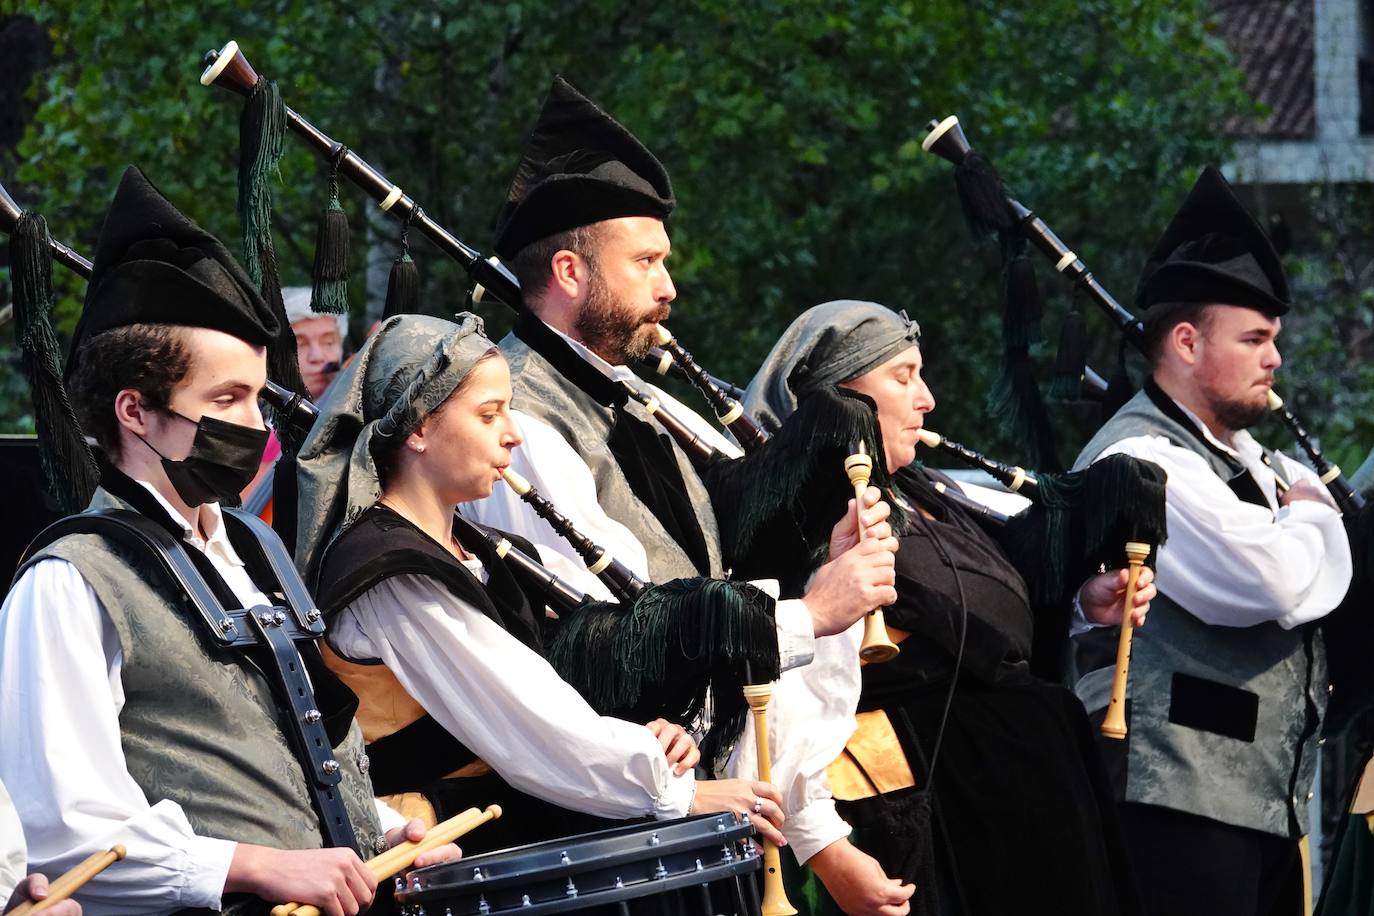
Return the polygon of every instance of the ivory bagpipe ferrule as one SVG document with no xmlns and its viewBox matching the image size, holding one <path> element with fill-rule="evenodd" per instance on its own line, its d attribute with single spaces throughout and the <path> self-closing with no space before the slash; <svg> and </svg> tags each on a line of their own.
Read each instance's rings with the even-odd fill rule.
<svg viewBox="0 0 1374 916">
<path fill-rule="evenodd" d="M 767 441 L 767 435 L 758 424 L 744 412 L 742 404 L 723 390 L 695 361 L 691 354 L 685 350 L 662 323 L 656 326 L 659 343 L 695 388 L 706 398 L 719 422 L 732 433 L 746 451 L 751 451 Z"/>
<path fill-rule="evenodd" d="M 1130 343 L 1143 353 L 1144 331 L 1140 320 L 1118 302 L 1094 276 L 1077 254 L 1065 244 L 1039 216 L 1010 196 L 1006 196 L 1008 213 L 1022 234 L 1053 263 L 1056 271 L 1068 278 L 1075 287 L 1080 288 L 1105 312 Z M 1290 429 L 1340 509 L 1350 517 L 1364 506 L 1364 500 L 1341 473 L 1338 467 L 1327 460 L 1299 422 L 1283 405 L 1282 399 L 1270 391 L 1270 407 Z M 958 166 L 973 152 L 955 115 L 931 122 L 929 132 L 922 144 L 923 148 Z"/>
<path fill-rule="evenodd" d="M 959 443 L 954 442 L 931 430 L 923 428 L 917 433 L 920 443 L 931 448 L 937 448 L 973 467 L 984 471 L 1004 485 L 1013 493 L 1020 493 L 1032 499 L 1038 498 L 1038 479 L 1033 474 L 1018 466 L 1012 466 L 994 460 Z"/>
<path fill-rule="evenodd" d="M 488 257 L 463 241 L 428 215 L 413 198 L 352 150 L 330 137 L 286 105 L 285 114 L 288 130 L 301 138 L 325 160 L 335 165 L 338 173 L 364 191 L 381 209 L 426 237 L 444 253 L 458 262 L 474 282 L 473 300 L 483 302 L 491 296 L 514 310 L 520 310 L 523 301 L 519 281 L 495 256 Z M 229 41 L 222 49 L 209 51 L 205 56 L 206 66 L 200 78 L 201 85 L 220 86 L 245 98 L 252 93 L 260 78 L 235 41 Z M 699 466 L 717 457 L 717 451 L 665 412 L 651 410 L 655 418 Z M 629 395 L 650 408 L 652 398 L 628 383 L 624 383 Z"/>
<path fill-rule="evenodd" d="M 508 467 L 501 472 L 506 484 L 562 537 L 576 550 L 589 570 L 602 581 L 618 601 L 629 607 L 649 586 L 601 546 L 596 544 L 583 534 L 524 478 Z"/>
</svg>

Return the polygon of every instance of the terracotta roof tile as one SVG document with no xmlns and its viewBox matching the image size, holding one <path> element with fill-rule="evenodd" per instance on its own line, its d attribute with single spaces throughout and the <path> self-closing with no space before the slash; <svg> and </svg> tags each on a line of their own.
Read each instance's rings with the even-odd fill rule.
<svg viewBox="0 0 1374 916">
<path fill-rule="evenodd" d="M 1283 139 L 1309 139 L 1315 135 L 1314 26 L 1313 0 L 1215 0 L 1212 5 L 1216 34 L 1230 48 L 1238 66 L 1245 72 L 1245 86 L 1250 95 L 1266 107 L 1266 113 L 1258 119 L 1232 118 L 1224 127 L 1229 135 Z"/>
</svg>

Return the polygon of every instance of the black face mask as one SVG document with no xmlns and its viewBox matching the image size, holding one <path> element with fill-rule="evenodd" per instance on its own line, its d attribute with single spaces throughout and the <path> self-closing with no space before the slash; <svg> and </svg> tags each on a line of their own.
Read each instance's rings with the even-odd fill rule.
<svg viewBox="0 0 1374 916">
<path fill-rule="evenodd" d="M 148 442 L 143 440 L 159 457 L 170 482 L 182 500 L 192 508 L 208 502 L 217 502 L 236 497 L 257 473 L 269 438 L 268 430 L 243 426 L 204 415 L 196 425 L 197 431 L 190 453 L 182 460 L 170 460 Z M 169 409 L 169 414 L 189 422 L 197 422 Z"/>
</svg>

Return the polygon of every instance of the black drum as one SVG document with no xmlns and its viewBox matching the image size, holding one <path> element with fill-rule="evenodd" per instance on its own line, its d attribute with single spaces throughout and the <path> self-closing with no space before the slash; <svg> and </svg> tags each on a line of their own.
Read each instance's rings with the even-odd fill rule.
<svg viewBox="0 0 1374 916">
<path fill-rule="evenodd" d="M 529 916 L 596 909 L 614 913 L 679 913 L 697 916 L 756 916 L 759 911 L 758 891 L 751 874 L 760 870 L 762 861 L 751 842 L 752 826 L 730 813 L 722 813 L 628 826 L 488 853 L 411 872 L 404 888 L 399 887 L 395 898 L 405 916 L 483 916 L 512 913 Z"/>
</svg>

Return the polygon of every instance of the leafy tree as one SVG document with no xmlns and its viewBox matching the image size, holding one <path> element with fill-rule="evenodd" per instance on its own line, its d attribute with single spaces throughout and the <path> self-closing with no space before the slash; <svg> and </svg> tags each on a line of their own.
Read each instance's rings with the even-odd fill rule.
<svg viewBox="0 0 1374 916">
<path fill-rule="evenodd" d="M 122 166 L 137 161 L 169 196 L 212 232 L 234 239 L 237 100 L 197 84 L 202 52 L 235 37 L 261 73 L 278 80 L 287 103 L 393 177 L 435 217 L 478 248 L 489 249 L 491 223 L 549 79 L 560 71 L 638 133 L 670 168 L 680 204 L 670 223 L 679 296 L 672 327 L 713 372 L 744 384 L 792 316 L 831 297 L 872 298 L 906 310 L 924 326 L 929 376 L 943 404 L 933 426 L 993 452 L 1016 457 L 1014 444 L 990 435 L 982 400 L 997 361 L 1000 301 L 996 247 L 975 243 L 964 228 L 947 164 L 919 149 L 928 119 L 958 113 L 974 145 L 994 160 L 1022 201 L 1037 208 L 1124 302 L 1153 239 L 1201 166 L 1227 157 L 1216 125 L 1250 108 L 1225 49 L 1210 34 L 1202 0 L 1061 0 L 1012 4 L 980 0 L 811 0 L 634 4 L 618 0 L 393 3 L 218 0 L 194 5 L 152 0 L 137 7 L 73 0 L 20 0 L 18 9 L 42 22 L 54 44 L 54 63 L 30 89 L 38 111 L 20 146 L 0 159 L 14 196 L 45 213 L 55 234 L 88 251 Z M 278 247 L 287 283 L 307 280 L 315 216 L 324 201 L 323 166 L 300 144 L 290 140 L 278 192 Z M 467 278 L 423 243 L 414 242 L 430 311 L 440 315 L 465 307 Z M 370 245 L 384 269 L 397 230 L 354 190 L 343 189 L 358 248 Z M 386 274 L 356 257 L 353 296 L 358 314 L 378 310 Z M 0 379 L 0 423 L 24 427 L 11 384 Z M 69 332 L 79 307 L 80 283 L 63 279 L 62 328 Z M 1066 308 L 1067 292 L 1041 267 L 1053 318 Z M 1096 363 L 1114 351 L 1104 323 L 1088 316 L 1099 335 Z M 509 316 L 488 308 L 489 329 L 502 332 Z"/>
</svg>

